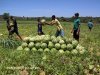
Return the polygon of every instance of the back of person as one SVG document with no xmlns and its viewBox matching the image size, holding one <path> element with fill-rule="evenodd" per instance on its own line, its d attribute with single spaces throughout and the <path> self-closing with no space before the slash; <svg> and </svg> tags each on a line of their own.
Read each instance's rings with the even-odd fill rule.
<svg viewBox="0 0 100 75">
<path fill-rule="evenodd" d="M 93 27 L 93 23 L 92 22 L 88 22 L 88 27 Z"/>
<path fill-rule="evenodd" d="M 52 20 L 52 24 L 53 22 L 57 27 L 58 30 L 60 30 L 64 28 L 62 27 L 60 21 L 59 23 L 58 19 L 54 19 L 56 20 Z"/>
</svg>

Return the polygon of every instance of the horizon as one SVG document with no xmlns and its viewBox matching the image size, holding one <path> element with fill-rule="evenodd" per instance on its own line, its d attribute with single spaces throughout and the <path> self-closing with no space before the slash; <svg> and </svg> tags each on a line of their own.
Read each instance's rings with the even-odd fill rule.
<svg viewBox="0 0 100 75">
<path fill-rule="evenodd" d="M 81 0 L 83 1 L 79 0 L 73 0 L 75 1 L 71 0 L 69 1 L 63 0 L 59 1 L 57 0 L 53 1 L 55 0 L 29 0 L 31 1 L 27 0 L 26 1 L 22 0 L 12 0 L 8 1 L 4 0 L 0 0 L 0 15 L 2 15 L 4 13 L 8 13 L 13 16 L 28 17 L 51 17 L 52 15 L 56 15 L 58 17 L 70 17 L 74 16 L 74 14 L 78 12 L 80 15 L 80 17 L 88 17 L 86 16 L 90 17 L 88 16 L 92 17 L 90 16 L 95 17 L 100 17 L 100 9 L 99 11 L 100 5 L 100 0 L 83 0 L 85 1 Z"/>
</svg>

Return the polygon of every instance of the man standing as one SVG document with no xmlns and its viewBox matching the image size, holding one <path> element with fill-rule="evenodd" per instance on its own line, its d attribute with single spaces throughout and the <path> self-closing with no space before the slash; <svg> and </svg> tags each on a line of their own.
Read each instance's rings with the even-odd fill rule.
<svg viewBox="0 0 100 75">
<path fill-rule="evenodd" d="M 44 35 L 44 31 L 43 33 L 42 28 L 43 25 L 40 18 L 38 18 L 37 22 L 38 20 L 38 35 Z"/>
<path fill-rule="evenodd" d="M 75 13 L 75 15 L 74 19 L 75 17 L 74 21 L 74 25 L 72 30 L 71 33 L 73 33 L 73 38 L 78 41 L 79 41 L 80 28 L 80 24 L 79 13 Z"/>
<path fill-rule="evenodd" d="M 56 15 L 52 15 L 52 21 L 50 23 L 46 23 L 46 24 L 51 25 L 55 25 L 57 27 L 56 36 L 57 37 L 58 36 L 62 36 L 63 37 L 64 36 L 64 32 L 63 28 L 61 24 L 55 16 Z"/>
<path fill-rule="evenodd" d="M 13 16 L 9 17 L 9 19 L 7 21 L 7 28 L 9 32 L 9 36 L 7 37 L 12 38 L 12 36 L 15 32 L 16 33 L 18 37 L 22 40 L 21 36 L 19 35 L 18 28 L 17 24 L 16 19 L 12 18 L 14 17 Z"/>
<path fill-rule="evenodd" d="M 93 23 L 91 19 L 88 23 L 88 27 L 90 31 L 91 31 L 93 27 Z"/>
</svg>

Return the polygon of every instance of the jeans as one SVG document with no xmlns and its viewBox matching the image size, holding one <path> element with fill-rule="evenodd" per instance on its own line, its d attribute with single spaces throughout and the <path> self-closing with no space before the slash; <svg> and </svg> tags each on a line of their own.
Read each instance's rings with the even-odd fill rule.
<svg viewBox="0 0 100 75">
<path fill-rule="evenodd" d="M 61 30 L 57 30 L 56 33 L 56 38 L 58 36 L 62 36 L 63 38 L 64 34 L 64 30 L 62 28 Z"/>
</svg>

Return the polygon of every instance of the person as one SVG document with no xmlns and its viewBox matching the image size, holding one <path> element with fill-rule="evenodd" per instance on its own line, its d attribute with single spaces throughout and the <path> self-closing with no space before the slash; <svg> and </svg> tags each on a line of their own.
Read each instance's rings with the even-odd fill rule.
<svg viewBox="0 0 100 75">
<path fill-rule="evenodd" d="M 9 32 L 9 34 L 8 38 L 12 38 L 12 36 L 15 32 L 16 33 L 18 37 L 22 40 L 21 36 L 19 35 L 17 23 L 15 18 L 12 17 L 14 16 L 10 16 L 8 20 L 7 21 L 7 28 Z"/>
<path fill-rule="evenodd" d="M 90 31 L 91 31 L 93 27 L 93 23 L 91 19 L 88 23 L 88 27 Z"/>
<path fill-rule="evenodd" d="M 78 41 L 79 41 L 80 28 L 80 24 L 79 13 L 75 13 L 74 20 L 73 28 L 71 32 L 72 34 L 73 32 L 73 38 Z"/>
<path fill-rule="evenodd" d="M 55 15 L 52 15 L 52 21 L 49 23 L 45 23 L 52 26 L 55 25 L 57 28 L 56 35 L 55 33 L 56 37 L 58 36 L 62 36 L 63 37 L 64 36 L 64 32 L 63 28 L 61 24 L 58 20 Z"/>
<path fill-rule="evenodd" d="M 42 30 L 42 25 L 43 25 L 40 18 L 38 18 L 38 35 L 44 35 L 43 31 Z"/>
</svg>

